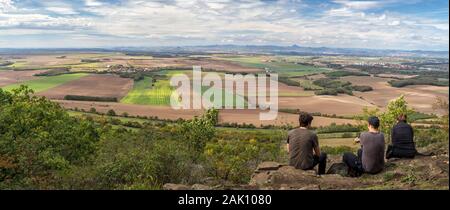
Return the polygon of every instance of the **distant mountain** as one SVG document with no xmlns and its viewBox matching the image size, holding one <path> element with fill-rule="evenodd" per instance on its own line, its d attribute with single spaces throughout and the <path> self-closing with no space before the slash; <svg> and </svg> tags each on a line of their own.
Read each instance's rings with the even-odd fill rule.
<svg viewBox="0 0 450 210">
<path fill-rule="evenodd" d="M 348 48 L 306 47 L 302 47 L 297 45 L 287 46 L 261 45 L 256 46 L 254 45 L 209 45 L 207 46 L 194 46 L 172 47 L 137 48 L 135 47 L 131 48 L 127 47 L 119 48 L 114 48 L 115 50 L 128 51 L 170 53 L 198 53 L 202 54 L 207 53 L 234 53 L 266 54 L 289 55 L 337 55 L 360 56 L 388 56 L 411 57 L 426 57 L 449 58 L 449 51 L 426 51 L 416 50 L 412 51 L 402 50 L 389 50 Z"/>
<path fill-rule="evenodd" d="M 172 56 L 176 55 L 199 54 L 224 53 L 245 54 L 264 54 L 287 55 L 336 55 L 359 56 L 387 56 L 410 57 L 422 57 L 449 58 L 449 51 L 430 51 L 414 50 L 410 51 L 406 50 L 392 50 L 374 49 L 352 48 L 339 48 L 317 47 L 302 47 L 297 45 L 287 46 L 265 45 L 208 45 L 206 46 L 187 46 L 165 47 L 126 47 L 104 48 L 63 49 L 54 49 L 50 48 L 46 49 L 0 49 L 0 54 L 22 54 L 45 53 L 83 52 L 121 52 L 135 54 L 154 54 Z"/>
</svg>

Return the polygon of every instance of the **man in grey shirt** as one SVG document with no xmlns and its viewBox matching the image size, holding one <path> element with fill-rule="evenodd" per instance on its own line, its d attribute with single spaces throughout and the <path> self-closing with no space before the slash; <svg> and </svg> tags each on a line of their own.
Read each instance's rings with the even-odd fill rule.
<svg viewBox="0 0 450 210">
<path fill-rule="evenodd" d="M 384 157 L 385 145 L 384 135 L 378 129 L 380 125 L 380 120 L 376 117 L 370 117 L 368 120 L 368 127 L 369 131 L 365 132 L 360 135 L 359 140 L 357 137 L 356 141 L 361 143 L 361 148 L 358 152 L 357 156 L 351 153 L 345 153 L 343 157 L 343 161 L 349 168 L 349 174 L 352 176 L 358 176 L 364 173 L 376 174 L 382 171 L 384 167 L 385 159 Z"/>
<path fill-rule="evenodd" d="M 310 114 L 301 112 L 299 118 L 300 127 L 296 129 L 292 130 L 288 133 L 287 144 L 287 149 L 289 153 L 290 160 L 289 161 L 289 165 L 293 166 L 298 169 L 307 170 L 311 170 L 317 165 L 319 165 L 318 170 L 318 174 L 323 174 L 325 173 L 327 154 L 320 151 L 320 149 L 317 135 L 313 132 L 309 130 L 310 129 L 313 118 Z"/>
</svg>

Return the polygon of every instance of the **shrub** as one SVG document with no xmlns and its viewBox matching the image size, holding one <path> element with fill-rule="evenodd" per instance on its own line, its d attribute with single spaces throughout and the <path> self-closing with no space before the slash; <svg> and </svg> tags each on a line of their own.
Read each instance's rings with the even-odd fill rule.
<svg viewBox="0 0 450 210">
<path fill-rule="evenodd" d="M 68 100 L 83 101 L 91 101 L 108 102 L 118 102 L 118 99 L 115 97 L 106 97 L 90 96 L 72 95 L 66 95 L 64 98 L 64 100 Z"/>
<path fill-rule="evenodd" d="M 331 89 L 324 89 L 322 90 L 318 90 L 314 92 L 316 96 L 317 95 L 330 95 L 334 96 L 338 95 L 338 94 L 337 90 Z"/>
<path fill-rule="evenodd" d="M 106 114 L 109 116 L 116 116 L 116 114 L 114 110 L 113 109 L 109 109 L 111 110 L 108 110 Z"/>
<path fill-rule="evenodd" d="M 324 74 L 331 78 L 338 78 L 348 76 L 369 76 L 369 74 L 362 72 L 346 71 L 332 71 Z"/>
<path fill-rule="evenodd" d="M 283 83 L 289 86 L 296 86 L 300 87 L 300 82 L 289 79 L 291 78 L 285 77 L 279 77 L 279 82 Z"/>
<path fill-rule="evenodd" d="M 276 160 L 280 151 L 279 147 L 274 144 L 269 144 L 259 143 L 256 139 L 246 140 L 227 141 L 221 140 L 214 143 L 209 143 L 206 145 L 205 152 L 206 159 L 209 165 L 209 174 L 221 180 L 228 180 L 237 183 L 247 183 L 249 180 L 253 171 L 261 161 Z"/>
<path fill-rule="evenodd" d="M 444 86 L 448 86 L 449 84 L 448 80 L 446 81 L 436 79 L 438 78 L 430 77 L 420 76 L 418 77 L 405 79 L 395 80 L 388 81 L 388 82 L 391 86 L 400 88 L 401 87 L 405 87 L 411 85 L 425 85 Z"/>
<path fill-rule="evenodd" d="M 328 126 L 322 126 L 317 128 L 316 131 L 318 133 L 333 133 L 348 132 L 346 133 L 353 132 L 360 132 L 361 130 L 362 129 L 358 126 L 347 124 L 338 125 L 335 123 L 333 123 Z"/>
<path fill-rule="evenodd" d="M 33 91 L 25 86 L 15 89 L 11 93 L 0 90 L 0 158 L 10 163 L 9 168 L 4 168 L 0 165 L 0 182 L 4 182 L 12 184 L 11 188 L 35 188 L 39 183 L 48 181 L 47 178 L 55 172 L 76 165 L 81 165 L 89 161 L 96 150 L 95 146 L 99 139 L 99 133 L 93 122 L 86 120 L 80 120 L 69 116 L 65 110 L 56 103 L 50 101 L 42 97 L 32 96 Z"/>
<path fill-rule="evenodd" d="M 321 151 L 326 153 L 330 155 L 342 155 L 347 152 L 355 153 L 356 151 L 356 149 L 346 146 L 331 147 L 327 146 L 322 146 L 321 149 Z"/>
<path fill-rule="evenodd" d="M 91 107 L 89 112 L 92 113 L 96 114 L 97 112 L 97 110 L 93 107 Z"/>
<path fill-rule="evenodd" d="M 352 86 L 352 88 L 354 91 L 365 92 L 373 91 L 373 88 L 369 86 L 364 86 L 364 85 L 362 86 Z"/>
</svg>

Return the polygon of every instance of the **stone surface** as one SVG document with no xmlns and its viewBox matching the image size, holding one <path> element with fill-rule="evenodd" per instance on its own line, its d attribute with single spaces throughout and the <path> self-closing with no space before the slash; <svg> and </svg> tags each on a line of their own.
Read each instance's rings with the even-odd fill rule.
<svg viewBox="0 0 450 210">
<path fill-rule="evenodd" d="M 336 174 L 324 175 L 318 176 L 314 170 L 307 170 L 307 171 L 296 169 L 291 166 L 285 166 L 278 164 L 281 167 L 277 168 L 275 167 L 271 170 L 267 170 L 267 167 L 258 167 L 258 168 L 253 175 L 249 184 L 252 185 L 257 186 L 263 189 L 268 189 L 268 188 L 284 190 L 298 189 L 301 190 L 316 190 L 324 188 L 326 189 L 329 188 L 351 188 L 355 184 L 355 180 L 350 178 L 340 176 Z M 259 165 L 265 166 L 269 165 L 273 166 L 278 165 L 273 163 L 263 163 Z M 260 170 L 260 168 L 264 168 L 264 170 Z"/>
<path fill-rule="evenodd" d="M 192 185 L 191 189 L 194 190 L 212 190 L 213 188 L 209 186 L 200 184 L 196 184 Z"/>
<path fill-rule="evenodd" d="M 271 170 L 276 170 L 281 167 L 281 164 L 280 164 L 276 162 L 264 162 L 260 164 L 259 164 L 256 170 L 258 171 Z"/>
<path fill-rule="evenodd" d="M 326 173 L 327 174 L 338 174 L 342 176 L 347 176 L 348 172 L 348 168 L 346 164 L 342 163 L 335 163 L 333 164 L 332 164 Z"/>
<path fill-rule="evenodd" d="M 168 184 L 164 184 L 163 189 L 166 190 L 191 190 L 191 188 L 189 186 L 181 184 L 177 184 L 167 183 Z"/>
</svg>

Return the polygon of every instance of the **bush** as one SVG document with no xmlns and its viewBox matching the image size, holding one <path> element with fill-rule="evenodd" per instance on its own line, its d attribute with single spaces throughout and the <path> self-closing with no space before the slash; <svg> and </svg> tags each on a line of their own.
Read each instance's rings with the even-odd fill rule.
<svg viewBox="0 0 450 210">
<path fill-rule="evenodd" d="M 56 68 L 40 73 L 33 75 L 36 76 L 55 76 L 65 74 L 71 73 L 70 71 L 70 67 L 63 67 L 59 68 Z"/>
<path fill-rule="evenodd" d="M 248 183 L 249 180 L 254 170 L 261 161 L 276 160 L 280 151 L 279 147 L 274 144 L 268 144 L 260 143 L 254 139 L 246 141 L 242 140 L 228 141 L 221 140 L 217 142 L 207 144 L 205 150 L 205 154 L 209 167 L 209 174 L 214 177 L 221 180 L 228 180 L 237 183 Z"/>
<path fill-rule="evenodd" d="M 314 92 L 316 96 L 317 95 L 328 95 L 337 96 L 338 94 L 337 90 L 333 89 L 324 89 L 322 90 L 318 90 Z"/>
<path fill-rule="evenodd" d="M 356 151 L 356 149 L 346 146 L 331 147 L 327 146 L 322 146 L 321 148 L 321 152 L 324 152 L 330 155 L 342 155 L 347 152 L 355 153 Z"/>
<path fill-rule="evenodd" d="M 333 123 L 328 126 L 322 126 L 317 128 L 316 131 L 318 134 L 323 133 L 337 133 L 348 132 L 346 133 L 353 132 L 360 132 L 361 130 L 362 129 L 358 126 L 347 124 L 338 125 L 335 123 Z"/>
<path fill-rule="evenodd" d="M 107 111 L 106 115 L 111 116 L 116 116 L 116 114 L 114 110 L 112 109 L 111 109 Z"/>
<path fill-rule="evenodd" d="M 89 112 L 92 113 L 96 114 L 97 112 L 97 110 L 93 107 L 91 107 Z"/>
<path fill-rule="evenodd" d="M 107 102 L 118 102 L 118 99 L 115 97 L 106 97 L 90 96 L 72 95 L 66 95 L 64 98 L 64 100 L 68 100 L 83 101 L 90 101 Z"/>
<path fill-rule="evenodd" d="M 326 73 L 325 74 L 325 75 L 331 78 L 338 78 L 348 76 L 369 76 L 369 74 L 362 72 L 346 71 L 334 71 Z"/>
<path fill-rule="evenodd" d="M 446 81 L 436 79 L 438 78 L 421 76 L 419 77 L 412 78 L 397 80 L 392 80 L 387 82 L 391 85 L 391 86 L 400 88 L 401 87 L 405 87 L 411 85 L 425 85 L 444 86 L 448 86 L 449 84 L 448 80 Z"/>
<path fill-rule="evenodd" d="M 289 86 L 296 86 L 300 87 L 300 82 L 289 79 L 291 78 L 285 77 L 279 77 L 279 82 L 283 83 Z"/>
<path fill-rule="evenodd" d="M 10 188 L 36 188 L 40 183 L 48 181 L 48 177 L 55 172 L 75 166 L 84 164 L 91 159 L 96 150 L 96 143 L 99 139 L 99 133 L 93 122 L 86 120 L 80 120 L 70 117 L 66 111 L 59 105 L 44 98 L 32 96 L 33 91 L 25 86 L 22 86 L 11 93 L 0 90 L 0 159 L 7 162 L 9 167 L 5 168 L 0 164 L 0 182 L 11 184 Z"/>
<path fill-rule="evenodd" d="M 364 86 L 364 85 L 362 86 L 352 86 L 352 88 L 354 91 L 365 92 L 373 91 L 373 88 L 369 86 Z"/>
</svg>

